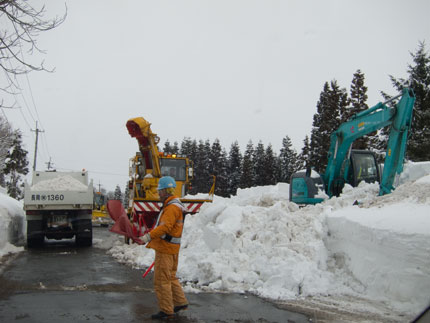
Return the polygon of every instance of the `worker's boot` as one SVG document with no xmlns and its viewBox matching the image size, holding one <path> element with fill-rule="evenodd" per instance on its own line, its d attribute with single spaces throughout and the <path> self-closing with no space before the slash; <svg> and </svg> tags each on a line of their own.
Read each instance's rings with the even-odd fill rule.
<svg viewBox="0 0 430 323">
<path fill-rule="evenodd" d="M 186 310 L 188 308 L 188 304 L 186 304 L 184 305 L 175 306 L 174 309 L 174 313 L 178 313 L 179 311 Z"/>
<path fill-rule="evenodd" d="M 174 314 L 168 314 L 162 311 L 161 311 L 156 314 L 151 315 L 151 319 L 157 319 L 161 320 L 166 319 L 172 319 L 174 318 Z"/>
</svg>

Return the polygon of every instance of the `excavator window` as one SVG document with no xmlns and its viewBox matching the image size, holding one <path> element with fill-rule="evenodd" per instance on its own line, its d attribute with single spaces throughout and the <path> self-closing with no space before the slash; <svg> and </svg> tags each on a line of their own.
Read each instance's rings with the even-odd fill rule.
<svg viewBox="0 0 430 323">
<path fill-rule="evenodd" d="M 379 180 L 377 170 L 377 166 L 375 158 L 372 153 L 357 153 L 353 155 L 354 173 L 356 186 L 360 181 L 364 181 L 368 183 L 376 182 Z"/>
</svg>

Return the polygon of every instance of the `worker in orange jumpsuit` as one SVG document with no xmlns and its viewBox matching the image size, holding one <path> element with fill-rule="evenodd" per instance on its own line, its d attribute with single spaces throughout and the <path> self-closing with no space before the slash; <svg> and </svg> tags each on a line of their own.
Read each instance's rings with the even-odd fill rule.
<svg viewBox="0 0 430 323">
<path fill-rule="evenodd" d="M 151 248 L 155 250 L 154 278 L 154 289 L 157 297 L 160 310 L 158 313 L 151 316 L 152 319 L 161 319 L 170 318 L 179 311 L 187 309 L 188 303 L 181 286 L 176 276 L 178 261 L 181 237 L 183 229 L 185 208 L 174 194 L 174 190 L 176 186 L 175 180 L 169 176 L 164 176 L 159 180 L 158 187 L 158 193 L 163 206 L 158 217 L 156 225 L 154 229 L 142 237 L 143 242 L 147 243 L 147 248 Z"/>
</svg>

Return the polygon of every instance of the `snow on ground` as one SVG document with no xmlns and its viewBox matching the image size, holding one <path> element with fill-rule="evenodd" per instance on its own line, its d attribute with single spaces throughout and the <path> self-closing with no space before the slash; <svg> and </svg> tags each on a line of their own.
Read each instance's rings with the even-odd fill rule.
<svg viewBox="0 0 430 323">
<path fill-rule="evenodd" d="M 237 196 L 230 198 L 215 197 L 214 202 L 205 204 L 198 215 L 188 215 L 185 224 L 178 275 L 184 283 L 187 292 L 197 292 L 201 290 L 235 292 L 248 292 L 275 300 L 298 300 L 308 296 L 342 298 L 354 297 L 383 303 L 394 310 L 413 317 L 430 303 L 430 297 L 427 292 L 430 288 L 430 162 L 407 164 L 395 192 L 382 197 L 378 197 L 379 185 L 363 183 L 356 188 L 346 186 L 340 198 L 333 198 L 317 205 L 300 208 L 295 204 L 288 201 L 289 185 L 281 183 L 275 186 L 257 187 L 238 191 Z M 155 257 L 153 251 L 142 246 L 117 243 L 109 252 L 119 261 L 141 268 L 149 266 Z"/>
<path fill-rule="evenodd" d="M 4 190 L 0 190 L 0 258 L 7 254 L 19 252 L 25 249 L 21 246 L 15 246 L 22 244 L 25 236 L 25 215 L 23 209 L 22 203 L 6 195 Z"/>
</svg>

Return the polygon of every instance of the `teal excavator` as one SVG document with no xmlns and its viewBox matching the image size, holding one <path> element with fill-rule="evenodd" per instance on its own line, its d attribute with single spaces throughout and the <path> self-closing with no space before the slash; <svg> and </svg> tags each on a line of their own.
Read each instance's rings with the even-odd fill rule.
<svg viewBox="0 0 430 323">
<path fill-rule="evenodd" d="M 290 184 L 290 201 L 300 204 L 315 204 L 325 200 L 319 196 L 319 192 L 324 191 L 330 197 L 340 195 L 346 182 L 356 188 L 360 181 L 370 182 L 380 182 L 380 188 L 379 195 L 389 194 L 394 188 L 393 184 L 396 174 L 400 174 L 403 170 L 403 164 L 409 132 L 411 125 L 415 95 L 412 89 L 404 88 L 401 94 L 383 103 L 379 103 L 373 107 L 356 114 L 338 128 L 331 136 L 330 148 L 328 154 L 328 162 L 325 173 L 321 175 L 310 169 L 292 174 Z M 389 125 L 390 130 L 383 170 L 381 175 L 374 152 L 365 150 L 352 150 L 352 145 L 355 140 Z M 389 103 L 399 98 L 398 104 L 390 108 Z"/>
</svg>

